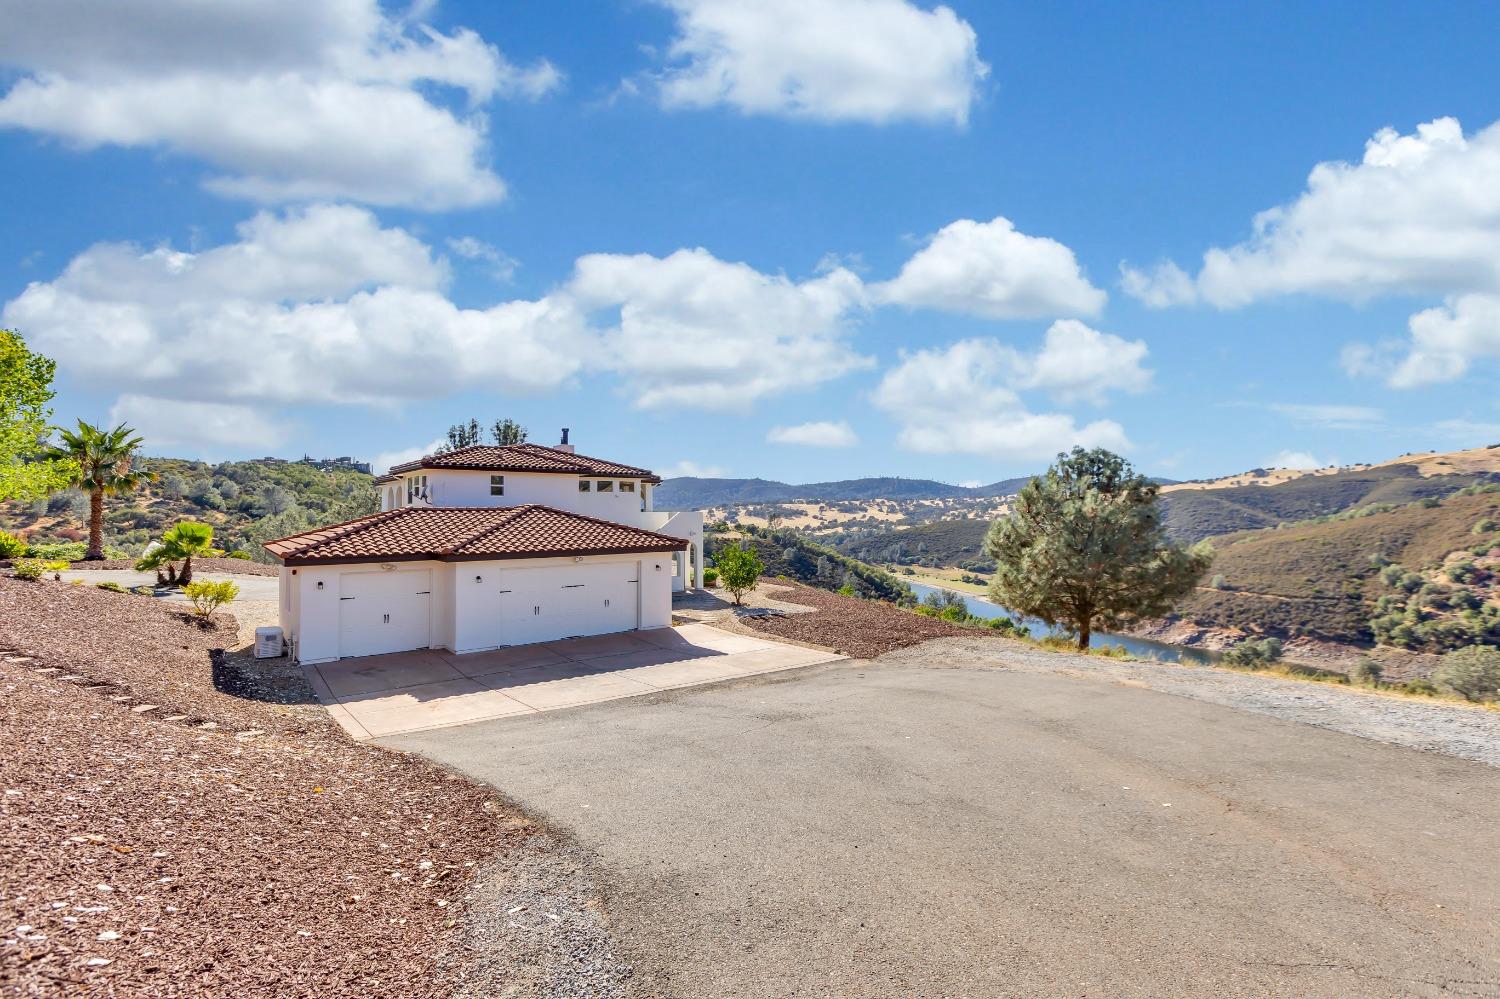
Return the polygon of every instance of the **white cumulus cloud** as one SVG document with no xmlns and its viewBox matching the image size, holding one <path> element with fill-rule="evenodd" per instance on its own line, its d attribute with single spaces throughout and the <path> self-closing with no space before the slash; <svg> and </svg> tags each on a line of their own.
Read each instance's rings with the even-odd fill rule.
<svg viewBox="0 0 1500 999">
<path fill-rule="evenodd" d="M 164 399 L 134 394 L 126 394 L 119 397 L 110 410 L 110 424 L 127 423 L 143 436 L 154 450 L 187 448 L 198 454 L 217 456 L 240 450 L 276 446 L 287 437 L 290 427 L 284 422 L 245 405 Z"/>
<path fill-rule="evenodd" d="M 1459 379 L 1477 359 L 1500 357 L 1500 122 L 1466 136 L 1458 120 L 1447 116 L 1420 125 L 1409 135 L 1384 127 L 1368 141 L 1360 162 L 1330 161 L 1313 167 L 1305 191 L 1292 201 L 1256 215 L 1251 238 L 1232 247 L 1208 249 L 1195 277 L 1168 261 L 1148 271 L 1122 265 L 1122 287 L 1149 305 L 1162 306 L 1201 300 L 1223 309 L 1278 296 L 1304 293 L 1357 303 L 1383 296 L 1441 295 L 1442 304 L 1411 316 L 1405 358 L 1392 357 L 1388 345 L 1354 345 L 1344 351 L 1343 366 L 1353 374 L 1378 374 L 1399 388 Z"/>
<path fill-rule="evenodd" d="M 1132 446 L 1121 425 L 1105 418 L 1081 425 L 1067 413 L 1033 413 L 1019 394 L 1025 389 L 1044 389 L 1063 399 L 1100 401 L 1110 391 L 1141 391 L 1150 385 L 1150 372 L 1141 367 L 1146 345 L 1090 330 L 1079 323 L 1055 323 L 1039 351 L 1027 354 L 991 338 L 972 338 L 943 347 L 910 352 L 885 374 L 872 399 L 902 425 L 896 442 L 905 449 L 934 453 L 971 453 L 999 459 L 1045 459 L 1076 444 L 1124 450 Z M 1094 374 L 1090 376 L 1069 372 L 1069 357 Z M 1114 357 L 1114 365 L 1097 362 Z"/>
<path fill-rule="evenodd" d="M 871 289 L 879 301 L 1001 319 L 1094 315 L 1103 308 L 1108 295 L 1088 282 L 1071 249 L 1056 240 L 1022 234 L 1003 216 L 984 223 L 963 218 L 944 227 L 904 265 L 897 277 Z"/>
<path fill-rule="evenodd" d="M 376 0 L 309 3 L 290 0 L 201 4 L 184 0 L 153 0 L 124 4 L 101 0 L 46 4 L 12 3 L 0 38 L 0 63 L 23 74 L 0 99 L 0 126 L 27 129 L 87 149 L 108 145 L 167 149 L 205 161 L 222 172 L 205 181 L 219 193 L 268 201 L 346 198 L 375 204 L 444 209 L 497 201 L 506 187 L 488 165 L 484 105 L 497 97 L 535 98 L 559 86 L 561 75 L 547 61 L 519 68 L 470 29 L 446 33 L 384 13 Z"/>
<path fill-rule="evenodd" d="M 979 57 L 975 30 L 945 5 L 929 10 L 902 0 L 659 0 L 675 14 L 677 33 L 667 50 L 668 64 L 655 82 L 661 104 L 669 108 L 731 107 L 748 114 L 766 114 L 828 122 L 853 121 L 879 124 L 899 120 L 965 124 L 989 68 Z"/>
<path fill-rule="evenodd" d="M 1338 462 L 1331 460 L 1325 461 L 1308 452 L 1289 450 L 1283 450 L 1264 462 L 1265 467 L 1290 469 L 1304 471 L 1330 467 Z"/>
<path fill-rule="evenodd" d="M 810 387 L 872 364 L 851 347 L 850 315 L 863 307 L 865 295 L 860 278 L 842 267 L 801 282 L 760 272 L 745 264 L 725 262 L 702 248 L 678 251 L 667 256 L 596 254 L 580 258 L 563 294 L 591 317 L 605 313 L 613 320 L 604 333 L 604 350 L 593 362 L 620 374 L 635 405 L 641 408 L 686 405 L 704 409 L 744 410 L 766 395 Z"/>
<path fill-rule="evenodd" d="M 814 421 L 796 425 L 773 427 L 767 434 L 767 442 L 772 443 L 827 448 L 854 447 L 858 442 L 857 436 L 847 421 Z"/>
</svg>

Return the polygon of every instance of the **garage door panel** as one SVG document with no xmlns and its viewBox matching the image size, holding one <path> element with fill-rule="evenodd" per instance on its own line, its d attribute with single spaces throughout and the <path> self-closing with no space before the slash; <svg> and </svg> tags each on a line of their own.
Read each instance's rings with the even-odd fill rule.
<svg viewBox="0 0 1500 999">
<path fill-rule="evenodd" d="M 371 655 L 425 648 L 430 645 L 430 605 L 431 573 L 424 572 L 363 572 L 342 574 L 340 581 L 340 655 L 344 657 Z"/>
<path fill-rule="evenodd" d="M 637 564 L 631 563 L 507 569 L 501 572 L 495 600 L 495 618 L 483 629 L 494 645 L 516 645 L 630 630 L 637 627 Z"/>
</svg>

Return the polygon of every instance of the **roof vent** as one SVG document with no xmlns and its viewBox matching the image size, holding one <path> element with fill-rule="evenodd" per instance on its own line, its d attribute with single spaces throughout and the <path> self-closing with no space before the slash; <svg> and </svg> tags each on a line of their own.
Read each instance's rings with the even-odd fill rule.
<svg viewBox="0 0 1500 999">
<path fill-rule="evenodd" d="M 569 453 L 574 453 L 575 449 L 569 442 L 569 428 L 564 427 L 561 433 L 561 440 L 555 449 L 557 450 Z"/>
</svg>

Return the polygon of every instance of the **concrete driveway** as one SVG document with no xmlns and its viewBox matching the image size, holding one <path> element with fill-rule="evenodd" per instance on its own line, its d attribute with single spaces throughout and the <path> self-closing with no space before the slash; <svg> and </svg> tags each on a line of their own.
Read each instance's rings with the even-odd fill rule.
<svg viewBox="0 0 1500 999">
<path fill-rule="evenodd" d="M 423 754 L 489 782 L 590 850 L 620 950 L 634 966 L 631 995 L 698 997 L 1295 996 L 1500 995 L 1500 785 L 1494 769 L 1136 687 L 1081 677 L 1005 670 L 997 651 L 941 668 L 850 661 L 658 697 L 381 740 Z"/>
<path fill-rule="evenodd" d="M 681 627 L 595 636 L 460 655 L 436 649 L 348 659 L 304 668 L 317 695 L 338 722 L 357 740 L 496 719 L 507 719 L 833 661 L 843 657 L 807 648 L 730 633 L 708 625 L 696 624 Z"/>
</svg>

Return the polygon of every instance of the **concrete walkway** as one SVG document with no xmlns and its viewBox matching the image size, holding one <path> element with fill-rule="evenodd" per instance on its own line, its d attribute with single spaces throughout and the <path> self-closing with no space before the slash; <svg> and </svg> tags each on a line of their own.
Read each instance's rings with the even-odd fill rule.
<svg viewBox="0 0 1500 999">
<path fill-rule="evenodd" d="M 768 640 L 733 634 L 708 625 L 693 624 L 680 627 L 579 638 L 461 655 L 438 649 L 348 659 L 303 667 L 316 694 L 351 736 L 360 740 L 539 713 L 834 661 L 843 656 Z"/>
</svg>

